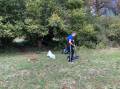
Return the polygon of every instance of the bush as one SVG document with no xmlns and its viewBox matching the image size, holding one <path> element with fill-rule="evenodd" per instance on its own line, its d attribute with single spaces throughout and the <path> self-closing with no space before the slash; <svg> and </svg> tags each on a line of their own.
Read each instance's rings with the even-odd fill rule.
<svg viewBox="0 0 120 89">
<path fill-rule="evenodd" d="M 97 44 L 96 48 L 101 49 L 103 49 L 107 47 L 106 43 L 102 42 L 101 42 Z"/>
<path fill-rule="evenodd" d="M 96 34 L 97 37 L 98 49 L 100 45 L 100 49 L 103 44 L 103 49 L 105 45 L 106 46 L 110 46 L 112 41 L 113 43 L 114 41 L 114 47 L 116 42 L 116 46 L 118 43 L 120 46 L 120 22 L 119 17 L 115 16 L 117 17 L 101 17 L 97 18 L 97 19 L 95 23 L 94 22 L 95 28 L 98 32 L 97 36 Z"/>
<path fill-rule="evenodd" d="M 96 44 L 94 42 L 90 41 L 86 41 L 85 43 L 84 41 L 84 46 L 88 47 L 89 48 L 94 48 L 92 49 L 96 48 Z"/>
<path fill-rule="evenodd" d="M 115 18 L 111 18 L 109 22 L 110 22 L 109 25 L 109 29 L 107 33 L 107 36 L 110 41 L 116 41 L 119 45 L 120 43 L 120 21 L 118 17 L 113 17 Z"/>
</svg>

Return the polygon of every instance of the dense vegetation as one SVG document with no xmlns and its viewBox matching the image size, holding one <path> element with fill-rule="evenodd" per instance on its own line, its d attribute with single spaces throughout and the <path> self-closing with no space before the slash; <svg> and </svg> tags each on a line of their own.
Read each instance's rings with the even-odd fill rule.
<svg viewBox="0 0 120 89">
<path fill-rule="evenodd" d="M 93 16 L 90 12 L 89 8 L 85 8 L 85 4 L 84 0 L 0 0 L 0 41 L 1 45 L 5 45 L 11 42 L 14 38 L 19 37 L 24 37 L 28 40 L 30 40 L 34 43 L 36 44 L 38 40 L 44 39 L 48 41 L 53 41 L 53 38 L 58 39 L 58 41 L 63 42 L 64 37 L 68 34 L 69 34 L 73 31 L 75 31 L 78 33 L 77 40 L 80 45 L 85 45 L 85 46 L 94 48 L 99 47 L 114 46 L 118 46 L 120 41 L 120 25 L 119 16 L 111 17 L 100 17 L 99 15 Z"/>
</svg>

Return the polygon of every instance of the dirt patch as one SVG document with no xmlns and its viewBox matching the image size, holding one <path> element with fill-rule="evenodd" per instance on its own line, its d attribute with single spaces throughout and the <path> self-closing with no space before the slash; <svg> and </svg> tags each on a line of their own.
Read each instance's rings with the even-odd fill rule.
<svg viewBox="0 0 120 89">
<path fill-rule="evenodd" d="M 27 52 L 29 53 L 25 53 L 25 56 L 29 62 L 34 62 L 38 60 L 38 54 L 37 54 L 33 52 Z"/>
<path fill-rule="evenodd" d="M 77 82 L 74 80 L 70 79 L 66 79 L 66 80 L 61 81 L 61 88 L 59 89 L 77 89 Z"/>
</svg>

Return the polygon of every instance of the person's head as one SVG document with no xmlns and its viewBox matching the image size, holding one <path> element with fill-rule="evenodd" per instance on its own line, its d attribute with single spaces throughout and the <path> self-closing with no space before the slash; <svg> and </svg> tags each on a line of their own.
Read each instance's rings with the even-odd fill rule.
<svg viewBox="0 0 120 89">
<path fill-rule="evenodd" d="M 76 31 L 75 33 L 74 31 L 71 35 L 74 37 L 77 35 Z"/>
</svg>

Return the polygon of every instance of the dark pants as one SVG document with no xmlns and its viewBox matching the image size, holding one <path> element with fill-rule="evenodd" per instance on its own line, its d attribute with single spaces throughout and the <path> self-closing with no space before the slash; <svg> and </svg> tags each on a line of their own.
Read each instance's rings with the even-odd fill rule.
<svg viewBox="0 0 120 89">
<path fill-rule="evenodd" d="M 68 46 L 69 54 L 69 60 L 67 61 L 72 62 L 74 59 L 74 47 L 70 45 Z"/>
</svg>

